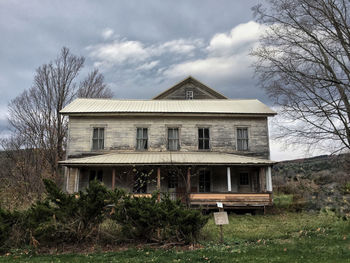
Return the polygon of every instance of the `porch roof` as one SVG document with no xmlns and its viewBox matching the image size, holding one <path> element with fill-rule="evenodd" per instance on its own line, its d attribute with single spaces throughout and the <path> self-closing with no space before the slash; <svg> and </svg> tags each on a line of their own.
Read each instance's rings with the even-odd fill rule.
<svg viewBox="0 0 350 263">
<path fill-rule="evenodd" d="M 112 153 L 80 158 L 74 158 L 59 162 L 62 166 L 110 166 L 133 165 L 260 165 L 265 166 L 274 164 L 275 162 L 270 160 L 226 153 L 208 152 L 135 152 L 121 153 Z"/>
</svg>

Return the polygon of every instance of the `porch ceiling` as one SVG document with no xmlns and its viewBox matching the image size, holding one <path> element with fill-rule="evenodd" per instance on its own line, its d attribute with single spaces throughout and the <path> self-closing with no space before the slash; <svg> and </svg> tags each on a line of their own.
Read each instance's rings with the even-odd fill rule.
<svg viewBox="0 0 350 263">
<path fill-rule="evenodd" d="M 110 166 L 133 165 L 256 165 L 265 166 L 274 164 L 275 162 L 265 159 L 257 158 L 225 153 L 205 152 L 137 152 L 119 153 L 115 153 L 103 154 L 89 157 L 69 159 L 58 163 L 64 166 Z"/>
</svg>

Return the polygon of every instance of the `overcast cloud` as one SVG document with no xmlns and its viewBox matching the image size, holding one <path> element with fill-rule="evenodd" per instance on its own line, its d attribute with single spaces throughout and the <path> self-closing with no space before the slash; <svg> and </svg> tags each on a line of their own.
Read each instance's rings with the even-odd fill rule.
<svg viewBox="0 0 350 263">
<path fill-rule="evenodd" d="M 264 92 L 258 86 L 251 65 L 253 59 L 247 54 L 257 43 L 259 36 L 264 28 L 253 20 L 251 9 L 259 0 L 222 0 L 218 1 L 204 0 L 187 0 L 173 1 L 160 0 L 140 1 L 133 0 L 123 1 L 53 0 L 47 1 L 41 0 L 15 1 L 0 1 L 0 58 L 0 136 L 6 134 L 6 108 L 9 101 L 31 86 L 36 68 L 56 57 L 61 47 L 66 45 L 74 54 L 86 56 L 86 64 L 82 75 L 96 67 L 102 71 L 108 84 L 114 92 L 116 98 L 138 98 L 149 99 L 190 75 L 207 84 L 230 98 L 257 98 L 269 105 L 271 104 Z M 302 152 L 294 151 L 293 155 L 287 151 L 281 152 L 278 144 L 272 142 L 272 157 L 276 159 L 303 157 Z"/>
</svg>

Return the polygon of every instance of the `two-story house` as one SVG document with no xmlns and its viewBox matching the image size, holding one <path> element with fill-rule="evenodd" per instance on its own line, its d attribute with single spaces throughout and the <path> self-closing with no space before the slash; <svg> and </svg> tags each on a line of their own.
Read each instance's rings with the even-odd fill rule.
<svg viewBox="0 0 350 263">
<path fill-rule="evenodd" d="M 272 204 L 271 166 L 275 163 L 269 160 L 269 144 L 268 117 L 277 114 L 257 99 L 239 100 L 229 99 L 193 78 L 189 77 L 150 100 L 86 99 L 77 99 L 63 109 L 61 113 L 69 116 L 69 130 L 66 160 L 59 163 L 67 167 L 66 180 L 66 190 L 72 193 L 86 188 L 91 180 L 98 179 L 110 188 L 120 187 L 136 195 L 148 196 L 157 189 L 162 193 L 168 193 L 174 198 L 185 198 L 193 206 L 216 207 L 217 202 L 222 202 L 226 208 L 261 208 Z"/>
</svg>

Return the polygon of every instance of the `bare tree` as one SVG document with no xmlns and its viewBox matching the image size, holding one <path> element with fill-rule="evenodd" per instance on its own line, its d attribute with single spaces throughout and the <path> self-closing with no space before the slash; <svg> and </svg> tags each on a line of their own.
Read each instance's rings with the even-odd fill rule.
<svg viewBox="0 0 350 263">
<path fill-rule="evenodd" d="M 260 45 L 251 53 L 258 59 L 255 65 L 256 71 L 260 75 L 261 85 L 275 102 L 284 119 L 290 121 L 280 126 L 282 137 L 289 139 L 294 143 L 305 143 L 318 145 L 331 144 L 338 151 L 350 148 L 350 104 L 349 100 L 350 92 L 350 19 L 349 12 L 350 2 L 343 0 L 267 0 L 266 7 L 258 5 L 253 8 L 258 22 L 265 25 L 266 30 L 260 39 Z"/>
<path fill-rule="evenodd" d="M 84 64 L 84 57 L 79 57 L 71 54 L 68 48 L 63 47 L 58 57 L 54 61 L 39 67 L 36 71 L 33 86 L 11 101 L 9 105 L 9 121 L 14 133 L 23 138 L 34 148 L 41 151 L 51 168 L 51 172 L 56 176 L 59 170 L 58 161 L 64 159 L 64 151 L 67 134 L 67 122 L 66 117 L 59 114 L 60 110 L 69 103 L 76 97 L 78 92 L 82 96 L 97 97 L 101 96 L 106 97 L 111 97 L 112 93 L 103 82 L 103 76 L 96 70 L 88 75 L 87 79 L 82 81 L 79 88 L 76 83 L 79 74 Z"/>
<path fill-rule="evenodd" d="M 89 74 L 86 79 L 81 82 L 77 93 L 77 97 L 82 98 L 109 98 L 113 97 L 113 94 L 111 90 L 107 88 L 107 86 L 104 82 L 104 76 L 100 73 L 99 72 L 97 68 L 90 73 Z"/>
</svg>

